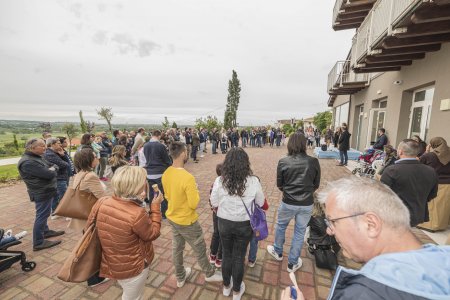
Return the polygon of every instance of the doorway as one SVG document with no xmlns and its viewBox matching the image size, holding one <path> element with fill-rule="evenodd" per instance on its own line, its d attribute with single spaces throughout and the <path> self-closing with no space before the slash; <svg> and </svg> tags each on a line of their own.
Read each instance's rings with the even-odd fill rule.
<svg viewBox="0 0 450 300">
<path fill-rule="evenodd" d="M 357 122 L 357 128 L 356 145 L 356 149 L 360 150 L 361 138 L 361 132 L 363 119 L 364 113 L 364 105 L 359 105 L 356 110 Z"/>
<path fill-rule="evenodd" d="M 409 136 L 418 135 L 423 140 L 427 139 L 433 98 L 434 94 L 434 86 L 421 89 L 417 90 L 413 92 L 413 98 L 410 113 Z"/>
<path fill-rule="evenodd" d="M 382 101 L 377 101 L 376 108 L 372 108 L 370 111 L 369 120 L 368 132 L 366 148 L 368 148 L 374 144 L 375 144 L 378 136 L 377 134 L 379 128 L 384 128 L 385 120 L 386 116 L 387 100 L 380 100 Z"/>
</svg>

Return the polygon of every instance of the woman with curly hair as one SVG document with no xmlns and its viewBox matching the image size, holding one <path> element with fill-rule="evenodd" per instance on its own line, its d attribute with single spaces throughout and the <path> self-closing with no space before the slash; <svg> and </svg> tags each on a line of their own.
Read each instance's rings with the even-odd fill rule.
<svg viewBox="0 0 450 300">
<path fill-rule="evenodd" d="M 248 155 L 242 148 L 237 147 L 230 150 L 227 154 L 223 163 L 221 176 L 216 179 L 214 183 L 210 199 L 212 206 L 218 208 L 217 215 L 219 232 L 222 244 L 222 271 L 224 287 L 223 292 L 223 296 L 229 296 L 233 289 L 233 299 L 240 299 L 245 290 L 245 285 L 243 281 L 244 263 L 247 247 L 251 239 L 253 234 L 248 215 L 245 207 L 250 210 L 254 199 L 256 205 L 263 206 L 264 202 L 264 196 L 259 179 L 252 172 Z"/>
</svg>

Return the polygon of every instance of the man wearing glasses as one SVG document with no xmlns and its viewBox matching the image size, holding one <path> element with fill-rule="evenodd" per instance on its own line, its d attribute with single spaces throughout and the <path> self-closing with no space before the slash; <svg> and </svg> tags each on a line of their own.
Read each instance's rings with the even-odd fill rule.
<svg viewBox="0 0 450 300">
<path fill-rule="evenodd" d="M 37 251 L 52 247 L 61 243 L 61 240 L 48 240 L 48 238 L 55 237 L 64 234 L 64 231 L 56 231 L 48 229 L 47 220 L 51 213 L 52 199 L 57 196 L 57 172 L 59 168 L 55 165 L 51 164 L 42 158 L 46 150 L 46 146 L 44 140 L 34 138 L 27 141 L 25 147 L 25 152 L 18 164 L 18 169 L 21 177 L 25 182 L 30 199 L 35 204 L 36 212 L 36 216 L 33 231 L 33 250 Z"/>
<path fill-rule="evenodd" d="M 351 177 L 332 182 L 319 195 L 319 200 L 326 208 L 327 233 L 334 236 L 342 248 L 344 256 L 348 257 L 356 262 L 365 264 L 359 271 L 338 267 L 330 292 L 330 299 L 449 299 L 450 291 L 450 246 L 422 245 L 411 231 L 409 211 L 400 198 L 386 185 L 367 179 Z"/>
</svg>

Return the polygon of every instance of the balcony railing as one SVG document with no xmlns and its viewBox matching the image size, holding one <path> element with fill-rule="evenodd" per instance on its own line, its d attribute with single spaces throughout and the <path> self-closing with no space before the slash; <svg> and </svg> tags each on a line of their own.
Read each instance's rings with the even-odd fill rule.
<svg viewBox="0 0 450 300">
<path fill-rule="evenodd" d="M 355 52 L 354 59 L 351 65 L 355 66 L 357 62 L 361 60 L 361 58 L 367 54 L 370 54 L 373 48 L 385 36 L 394 34 L 394 27 L 403 16 L 413 7 L 424 0 L 378 0 L 360 27 L 357 32 L 356 39 L 354 42 Z"/>
<path fill-rule="evenodd" d="M 341 92 L 351 94 L 365 87 L 368 82 L 369 78 L 369 73 L 356 73 L 352 70 L 350 66 L 351 60 L 346 60 L 344 61 L 338 61 L 334 66 L 330 72 L 328 76 L 328 93 L 332 93 Z"/>
<path fill-rule="evenodd" d="M 337 19 L 337 17 L 341 9 L 343 2 L 347 0 L 336 0 L 333 12 L 333 16 L 332 23 L 333 25 Z"/>
</svg>

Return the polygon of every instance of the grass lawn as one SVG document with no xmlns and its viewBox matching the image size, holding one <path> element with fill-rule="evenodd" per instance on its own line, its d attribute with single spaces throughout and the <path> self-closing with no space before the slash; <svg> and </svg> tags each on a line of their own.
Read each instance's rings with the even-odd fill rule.
<svg viewBox="0 0 450 300">
<path fill-rule="evenodd" d="M 11 179 L 18 179 L 19 177 L 19 173 L 16 164 L 14 164 L 10 165 L 0 166 L 0 182 L 4 182 Z"/>
</svg>

